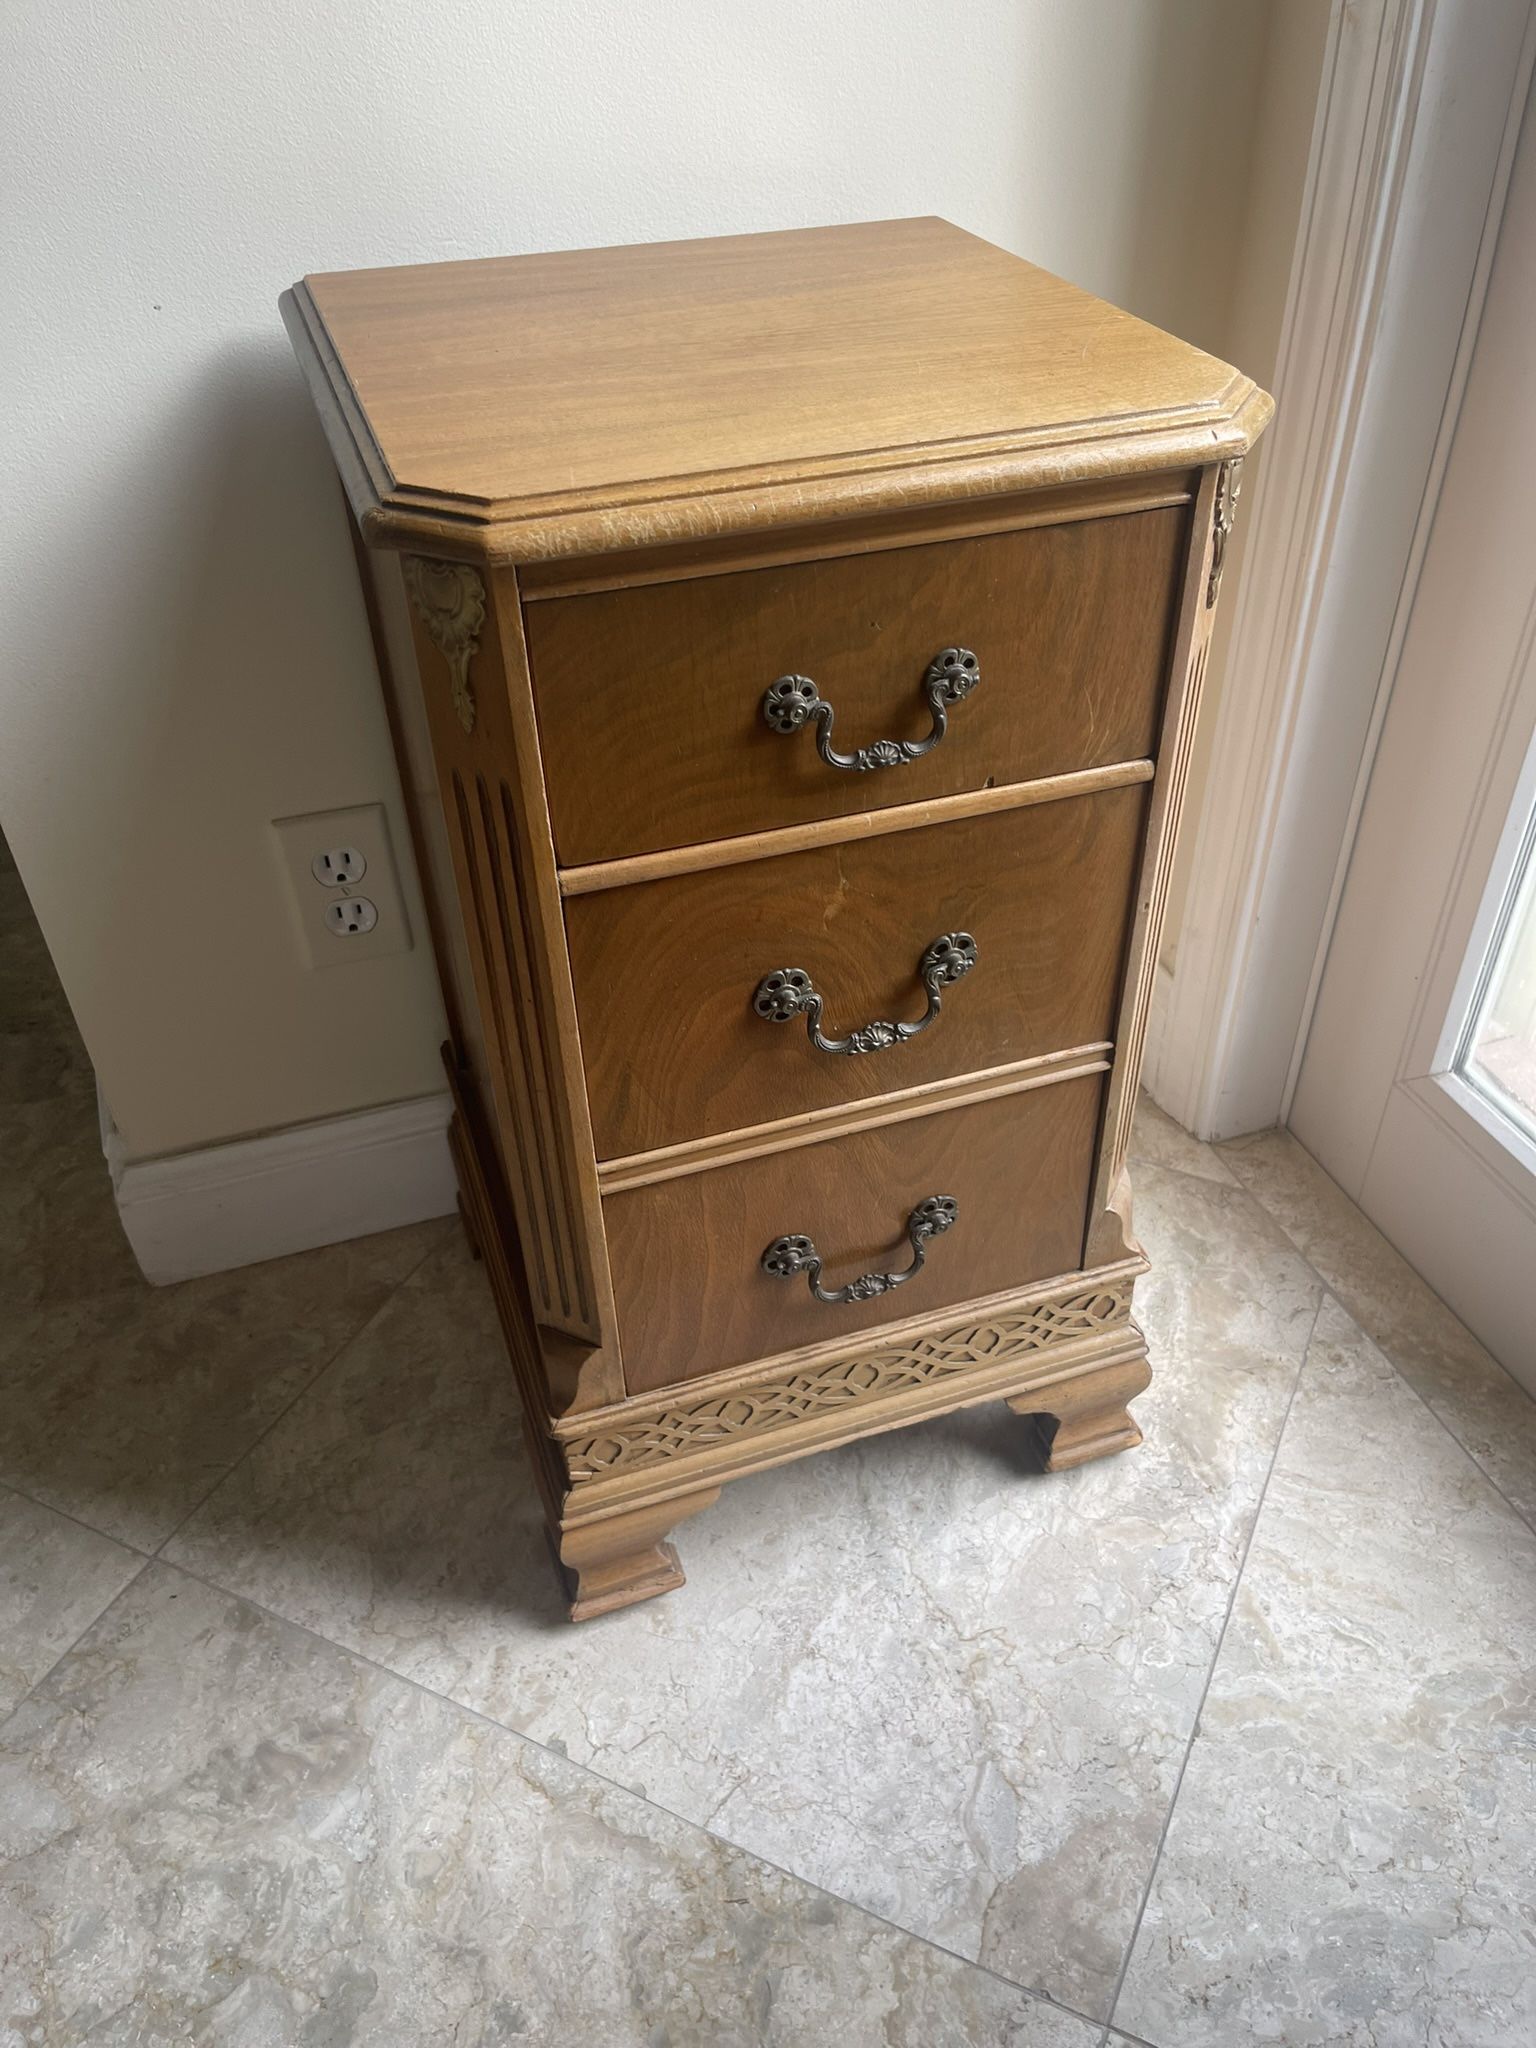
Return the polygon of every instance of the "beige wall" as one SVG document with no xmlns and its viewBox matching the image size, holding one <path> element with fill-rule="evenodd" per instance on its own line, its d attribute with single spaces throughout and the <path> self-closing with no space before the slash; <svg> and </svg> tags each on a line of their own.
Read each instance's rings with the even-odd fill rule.
<svg viewBox="0 0 1536 2048">
<path fill-rule="evenodd" d="M 0 814 L 131 1157 L 147 1157 L 436 1090 L 439 1010 L 426 951 L 315 972 L 298 955 L 268 828 L 272 818 L 384 799 L 403 846 L 398 797 L 336 490 L 275 312 L 277 291 L 306 270 L 937 211 L 1223 354 L 1229 353 L 1252 140 L 1296 113 L 1267 111 L 1260 80 L 1270 0 L 890 0 L 668 1 L 645 9 L 509 7 L 505 0 L 269 0 L 260 8 L 147 1 L 66 37 L 45 8 L 8 19 L 1 151 L 9 302 L 0 363 L 10 547 L 0 663 Z"/>
</svg>

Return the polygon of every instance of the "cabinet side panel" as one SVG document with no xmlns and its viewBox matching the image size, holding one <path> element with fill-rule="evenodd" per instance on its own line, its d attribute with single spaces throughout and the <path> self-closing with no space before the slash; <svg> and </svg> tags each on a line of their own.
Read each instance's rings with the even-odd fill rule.
<svg viewBox="0 0 1536 2048">
<path fill-rule="evenodd" d="M 470 1076 L 480 1142 L 490 1145 L 511 1206 L 532 1315 L 552 1341 L 543 1345 L 551 1406 L 555 1411 L 620 1395 L 616 1356 L 604 1353 L 598 1277 L 603 1246 L 585 1231 L 569 1137 L 561 1122 L 563 1075 L 549 999 L 545 937 L 534 915 L 527 852 L 517 810 L 520 775 L 508 706 L 507 668 L 495 609 L 481 573 L 467 565 L 403 558 L 399 567 L 368 563 L 401 767 L 413 785 L 414 830 L 433 909 L 434 938 L 455 1032 L 454 1059 Z M 390 622 L 403 579 L 415 674 L 404 675 Z"/>
<path fill-rule="evenodd" d="M 1151 800 L 1115 1035 L 1116 1051 L 1108 1087 L 1083 1260 L 1085 1266 L 1111 1262 L 1134 1252 L 1126 1158 L 1139 1081 L 1179 823 L 1185 795 L 1221 571 L 1240 461 L 1212 466 L 1203 473 L 1190 518 Z"/>
<path fill-rule="evenodd" d="M 564 1361 L 570 1347 L 546 1346 L 546 1360 L 554 1377 L 570 1387 L 568 1405 L 580 1407 L 622 1395 L 624 1385 L 575 1000 L 523 631 L 522 604 L 514 570 L 487 574 L 487 611 L 494 623 L 499 671 L 494 705 L 488 708 L 498 733 L 498 755 L 504 766 L 494 803 L 501 850 L 515 876 L 522 949 L 518 957 L 529 1049 L 529 1085 L 552 1176 L 554 1222 L 570 1243 L 583 1305 L 582 1326 L 561 1325 L 573 1334 L 586 1336 L 598 1349 L 578 1363 Z"/>
<path fill-rule="evenodd" d="M 351 532 L 424 900 L 432 945 L 455 1058 L 483 1072 L 484 1046 L 467 941 L 423 696 L 418 678 L 408 601 L 397 556 L 366 548 L 352 519 Z"/>
</svg>

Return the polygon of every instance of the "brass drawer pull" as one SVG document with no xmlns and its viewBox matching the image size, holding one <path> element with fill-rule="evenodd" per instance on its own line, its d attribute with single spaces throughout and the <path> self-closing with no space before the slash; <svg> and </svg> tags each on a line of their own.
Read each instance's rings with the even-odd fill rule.
<svg viewBox="0 0 1536 2048">
<path fill-rule="evenodd" d="M 782 675 L 769 686 L 762 703 L 762 717 L 773 731 L 791 735 L 814 717 L 817 726 L 816 741 L 821 758 L 834 768 L 861 771 L 897 766 L 918 759 L 940 743 L 947 729 L 947 709 L 959 704 L 981 681 L 976 655 L 966 648 L 946 647 L 934 658 L 925 672 L 921 687 L 932 714 L 932 730 L 926 738 L 916 742 L 881 740 L 847 754 L 836 753 L 830 742 L 835 711 L 810 677 L 797 674 Z"/>
<path fill-rule="evenodd" d="M 800 1234 L 782 1236 L 769 1245 L 760 1258 L 761 1267 L 772 1276 L 788 1279 L 805 1272 L 811 1294 L 820 1302 L 830 1304 L 858 1303 L 880 1296 L 908 1281 L 924 1267 L 928 1241 L 948 1231 L 957 1221 L 958 1204 L 952 1196 L 933 1195 L 920 1202 L 907 1217 L 906 1232 L 914 1253 L 911 1265 L 899 1271 L 865 1273 L 841 1288 L 826 1291 L 820 1284 L 821 1258 L 811 1238 Z"/>
<path fill-rule="evenodd" d="M 973 968 L 978 956 L 976 940 L 967 932 L 944 933 L 929 944 L 918 963 L 917 973 L 928 994 L 925 1014 L 913 1023 L 876 1020 L 840 1039 L 827 1039 L 819 1029 L 824 1000 L 807 973 L 798 967 L 774 970 L 760 981 L 753 996 L 753 1008 L 758 1017 L 781 1024 L 803 1014 L 811 1044 L 820 1052 L 856 1056 L 910 1041 L 936 1020 L 941 1010 L 941 989 L 959 980 Z"/>
</svg>

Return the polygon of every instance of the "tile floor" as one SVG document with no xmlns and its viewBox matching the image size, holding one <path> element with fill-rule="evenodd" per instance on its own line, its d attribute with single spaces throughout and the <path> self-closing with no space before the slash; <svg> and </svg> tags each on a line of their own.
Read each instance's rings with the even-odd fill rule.
<svg viewBox="0 0 1536 2048">
<path fill-rule="evenodd" d="M 482 1280 L 447 1222 L 156 1292 L 142 1284 L 118 1234 L 96 1140 L 91 1078 L 12 871 L 0 870 L 0 2046 L 327 2048 L 536 2043 L 543 2048 L 1101 2048 L 1101 2044 L 1525 2048 L 1536 2038 L 1536 1532 L 1536 1409 L 1289 1138 L 1274 1134 L 1208 1150 L 1147 1108 L 1139 1128 L 1137 1221 L 1156 1263 L 1139 1301 L 1158 1375 L 1137 1408 L 1148 1442 L 1131 1455 L 1047 1480 L 1024 1469 L 1020 1430 L 1000 1408 L 951 1418 L 742 1481 L 682 1534 L 686 1589 L 580 1630 L 559 1618 Z"/>
</svg>

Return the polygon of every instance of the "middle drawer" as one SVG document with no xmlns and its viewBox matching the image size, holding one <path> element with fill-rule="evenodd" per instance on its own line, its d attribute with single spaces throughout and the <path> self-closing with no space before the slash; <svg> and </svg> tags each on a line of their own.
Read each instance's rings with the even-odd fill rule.
<svg viewBox="0 0 1536 2048">
<path fill-rule="evenodd" d="M 593 893 L 567 901 L 567 928 L 597 1156 L 608 1161 L 1109 1039 L 1149 788 L 1137 785 Z M 835 1044 L 872 1025 L 928 1022 L 915 1037 L 860 1053 L 819 1049 L 808 1033 L 806 980 L 821 999 L 818 1035 Z M 965 934 L 974 942 L 974 965 L 951 980 L 964 948 L 945 943 Z"/>
</svg>

